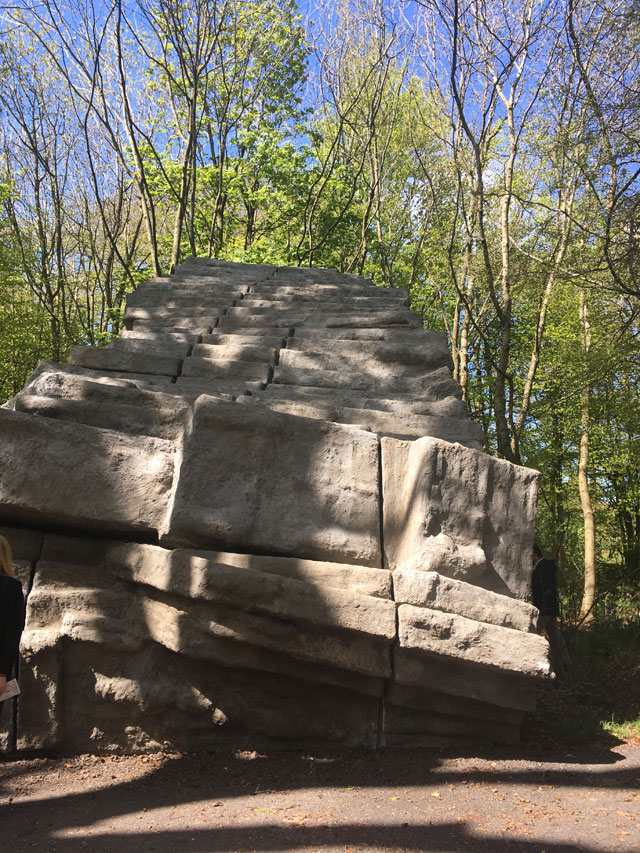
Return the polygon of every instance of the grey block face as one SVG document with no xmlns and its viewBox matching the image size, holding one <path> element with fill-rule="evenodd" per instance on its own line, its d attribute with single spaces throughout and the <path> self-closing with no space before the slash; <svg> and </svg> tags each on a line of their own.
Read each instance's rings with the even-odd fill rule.
<svg viewBox="0 0 640 853">
<path fill-rule="evenodd" d="M 150 531 L 161 526 L 166 512 L 173 479 L 174 450 L 171 443 L 158 439 L 137 437 L 133 439 L 121 433 L 70 423 L 61 423 L 16 412 L 0 410 L 0 519 L 27 521 L 32 526 L 60 523 L 82 528 L 122 531 Z"/>
<path fill-rule="evenodd" d="M 377 437 L 357 429 L 240 406 L 202 397 L 195 402 L 192 429 L 186 439 L 179 481 L 166 539 L 170 541 L 191 542 L 223 546 L 227 549 L 264 552 L 380 567 L 378 455 Z"/>
<path fill-rule="evenodd" d="M 403 375 L 417 377 L 443 366 L 451 367 L 451 357 L 445 344 L 439 342 L 435 345 L 401 345 L 384 342 L 370 341 L 334 341 L 326 351 L 314 351 L 309 345 L 297 340 L 295 349 L 288 349 L 282 353 L 281 364 L 291 367 L 337 370 L 356 366 L 371 373 L 375 377 L 392 377 L 397 378 L 398 366 L 403 365 Z"/>
<path fill-rule="evenodd" d="M 509 672 L 514 658 L 518 659 L 520 672 L 527 676 L 547 676 L 550 672 L 546 641 L 540 635 L 477 622 L 458 615 L 410 605 L 400 605 L 398 609 L 399 630 L 399 645 L 401 649 L 414 650 Z"/>
<path fill-rule="evenodd" d="M 174 395 L 168 395 L 157 391 L 143 390 L 130 383 L 108 384 L 91 380 L 84 377 L 62 373 L 41 373 L 29 386 L 15 398 L 15 410 L 61 420 L 82 423 L 104 429 L 118 430 L 133 435 L 146 435 L 173 440 L 180 440 L 189 405 Z"/>
<path fill-rule="evenodd" d="M 169 336 L 163 340 L 153 340 L 153 338 L 141 339 L 120 337 L 108 345 L 105 349 L 113 349 L 124 352 L 135 353 L 146 353 L 165 356 L 174 357 L 181 360 L 191 354 L 193 348 L 192 344 L 171 339 Z"/>
<path fill-rule="evenodd" d="M 397 568 L 393 574 L 394 600 L 400 604 L 407 604 L 465 617 L 479 622 L 483 622 L 524 632 L 535 632 L 538 612 L 531 604 L 489 591 L 475 585 L 445 577 L 434 572 Z"/>
<path fill-rule="evenodd" d="M 214 375 L 187 377 L 182 376 L 178 378 L 174 387 L 176 393 L 196 397 L 202 395 L 218 396 L 223 395 L 233 399 L 240 395 L 264 388 L 264 383 L 260 381 L 248 380 L 241 378 L 218 378 Z"/>
<path fill-rule="evenodd" d="M 412 442 L 382 438 L 383 492 L 394 494 L 394 501 L 384 503 L 384 534 L 386 563 L 390 569 L 405 569 L 434 572 L 506 595 L 523 598 L 529 593 L 538 473 L 488 456 L 480 452 L 432 438 L 422 438 Z"/>
<path fill-rule="evenodd" d="M 256 361 L 237 360 L 220 358 L 189 357 L 183 362 L 182 377 L 188 378 L 209 377 L 213 379 L 225 380 L 236 378 L 248 381 L 267 383 L 269 376 L 269 364 Z"/>
<path fill-rule="evenodd" d="M 189 259 L 175 274 L 142 284 L 127 300 L 126 330 L 105 348 L 73 347 L 67 366 L 43 362 L 0 415 L 0 528 L 13 544 L 17 572 L 29 597 L 20 668 L 22 695 L 18 698 L 17 738 L 0 736 L 0 751 L 43 749 L 54 752 L 200 750 L 332 744 L 346 746 L 457 746 L 475 739 L 515 743 L 523 713 L 534 705 L 536 682 L 549 676 L 546 641 L 535 632 L 537 611 L 523 600 L 530 582 L 537 474 L 482 454 L 482 429 L 470 419 L 453 374 L 445 334 L 424 331 L 404 291 L 378 288 L 366 279 L 337 272 Z"/>
<path fill-rule="evenodd" d="M 164 376 L 175 376 L 179 374 L 181 366 L 181 359 L 175 357 L 113 349 L 77 346 L 70 349 L 69 358 L 70 364 L 78 365 L 82 367 L 115 371 L 124 371 L 139 374 L 156 374 Z"/>
<path fill-rule="evenodd" d="M 290 740 L 316 738 L 348 744 L 373 745 L 377 706 L 390 665 L 389 629 L 379 628 L 394 611 L 393 603 L 321 583 L 289 579 L 254 567 L 233 568 L 220 560 L 223 555 L 184 551 L 174 552 L 151 546 L 47 536 L 29 602 L 28 625 L 23 638 L 23 658 L 27 675 L 23 682 L 22 729 L 18 739 L 22 749 L 51 748 L 62 744 L 74 750 L 144 751 L 168 747 L 211 749 L 241 743 L 244 737 Z M 329 618 L 338 600 L 349 625 L 338 626 Z M 362 607 L 374 608 L 377 634 L 371 637 Z M 256 596 L 257 607 L 247 611 L 246 592 Z M 291 721 L 292 708 L 303 717 Z"/>
</svg>

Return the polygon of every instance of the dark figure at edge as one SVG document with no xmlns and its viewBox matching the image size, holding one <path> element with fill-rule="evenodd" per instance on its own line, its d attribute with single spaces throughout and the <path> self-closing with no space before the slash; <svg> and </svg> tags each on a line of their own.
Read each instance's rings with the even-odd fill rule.
<svg viewBox="0 0 640 853">
<path fill-rule="evenodd" d="M 532 556 L 533 571 L 532 578 L 532 603 L 539 611 L 537 629 L 540 634 L 545 634 L 549 640 L 552 666 L 555 672 L 560 676 L 568 676 L 571 669 L 571 660 L 561 632 L 559 619 L 560 613 L 557 583 L 557 570 L 556 563 L 552 560 L 543 558 L 538 546 L 534 544 Z"/>
<path fill-rule="evenodd" d="M 18 656 L 20 640 L 25 621 L 25 607 L 22 586 L 19 580 L 14 577 L 12 555 L 9 543 L 5 537 L 0 535 L 0 694 L 4 689 L 7 681 L 11 679 L 13 668 Z M 1 716 L 4 703 L 0 703 L 0 716 Z"/>
</svg>

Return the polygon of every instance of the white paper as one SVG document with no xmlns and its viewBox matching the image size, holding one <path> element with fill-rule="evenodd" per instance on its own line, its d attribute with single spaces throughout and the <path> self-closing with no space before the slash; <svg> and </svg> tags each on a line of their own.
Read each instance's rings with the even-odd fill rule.
<svg viewBox="0 0 640 853">
<path fill-rule="evenodd" d="M 18 683 L 16 679 L 12 679 L 6 683 L 5 689 L 0 694 L 0 702 L 4 701 L 13 697 L 20 693 L 20 689 Z"/>
</svg>

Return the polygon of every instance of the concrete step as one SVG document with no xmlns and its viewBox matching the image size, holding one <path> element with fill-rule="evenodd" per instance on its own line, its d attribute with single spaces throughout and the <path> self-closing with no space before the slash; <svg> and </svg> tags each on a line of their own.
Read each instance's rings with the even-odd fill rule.
<svg viewBox="0 0 640 853">
<path fill-rule="evenodd" d="M 240 402 L 261 406 L 273 411 L 363 427 L 378 434 L 405 439 L 414 439 L 425 436 L 435 437 L 451 442 L 456 442 L 475 449 L 482 449 L 482 428 L 473 421 L 439 416 L 404 415 L 374 410 L 366 410 L 339 406 L 323 405 L 313 402 L 294 402 L 283 400 L 270 400 L 261 394 L 255 396 L 238 398 Z"/>
<path fill-rule="evenodd" d="M 373 286 L 351 286 L 327 284 L 312 284 L 304 286 L 295 286 L 283 284 L 273 284 L 268 282 L 253 285 L 249 293 L 242 299 L 262 299 L 276 301 L 286 301 L 296 305 L 300 303 L 321 303 L 335 299 L 339 300 L 348 299 L 371 299 L 382 304 L 408 304 L 408 291 L 401 289 L 386 289 Z"/>
<path fill-rule="evenodd" d="M 248 291 L 253 282 L 249 280 L 231 279 L 227 276 L 195 276 L 181 275 L 168 278 L 153 279 L 142 284 L 131 294 L 142 294 L 163 293 L 171 297 L 177 294 L 196 295 L 218 294 L 225 297 L 239 298 Z"/>
<path fill-rule="evenodd" d="M 308 286 L 312 284 L 337 284 L 341 286 L 375 286 L 371 280 L 357 275 L 344 274 L 334 269 L 291 267 L 278 267 L 275 272 L 266 282 L 285 283 L 295 286 Z"/>
<path fill-rule="evenodd" d="M 216 259 L 191 258 L 186 260 L 176 268 L 176 276 L 187 272 L 192 275 L 213 275 L 225 272 L 232 273 L 234 278 L 246 276 L 257 278 L 263 278 L 269 275 L 273 275 L 279 268 L 275 265 L 234 262 Z"/>
<path fill-rule="evenodd" d="M 180 342 L 173 339 L 161 341 L 145 339 L 127 338 L 120 337 L 114 340 L 107 345 L 106 349 L 113 349 L 124 352 L 135 353 L 146 353 L 154 355 L 160 355 L 169 356 L 182 359 L 191 354 L 193 347 L 192 343 Z"/>
<path fill-rule="evenodd" d="M 170 356 L 155 355 L 144 352 L 128 352 L 116 349 L 82 346 L 71 346 L 69 354 L 69 364 L 100 370 L 129 372 L 139 374 L 154 374 L 164 376 L 177 376 L 181 371 L 182 359 Z"/>
<path fill-rule="evenodd" d="M 346 294 L 332 293 L 322 298 L 306 298 L 301 295 L 296 298 L 288 296 L 277 298 L 267 298 L 250 294 L 242 299 L 236 301 L 235 307 L 268 310 L 320 310 L 334 313 L 341 310 L 362 311 L 386 309 L 390 307 L 388 300 L 382 300 L 371 295 L 361 296 L 353 296 Z M 392 303 L 392 307 L 405 307 L 405 301 L 396 300 Z"/>
<path fill-rule="evenodd" d="M 301 327 L 315 329 L 338 328 L 417 328 L 422 325 L 420 319 L 408 310 L 384 310 L 368 312 L 348 312 L 330 313 L 301 311 L 285 312 L 254 313 L 249 309 L 232 308 L 226 315 L 220 318 L 218 327 L 222 329 L 273 325 L 277 322 L 296 328 Z"/>
<path fill-rule="evenodd" d="M 174 440 L 182 433 L 188 407 L 187 403 L 174 395 L 140 389 L 130 386 L 109 385 L 78 376 L 58 372 L 42 374 L 16 397 L 16 410 L 62 420 L 85 424 L 104 429 L 112 429 L 134 435 L 147 435 Z"/>
<path fill-rule="evenodd" d="M 264 384 L 269 381 L 270 368 L 268 364 L 251 361 L 243 361 L 230 359 L 197 358 L 192 356 L 185 359 L 183 363 L 181 376 L 187 378 L 196 378 L 201 377 L 224 380 L 238 379 L 256 381 Z"/>
<path fill-rule="evenodd" d="M 235 342 L 231 343 L 226 342 L 219 344 L 199 344 L 195 346 L 192 353 L 193 357 L 220 360 L 234 360 L 265 363 L 273 365 L 276 361 L 279 348 L 255 346 Z"/>
<path fill-rule="evenodd" d="M 224 345 L 229 344 L 234 346 L 265 347 L 275 349 L 279 349 L 287 343 L 288 335 L 288 330 L 284 330 L 284 334 L 261 334 L 261 329 L 253 329 L 254 334 L 245 334 L 241 331 L 235 333 L 231 331 L 227 333 L 215 331 L 208 335 L 202 337 L 201 343 L 215 345 Z"/>
<path fill-rule="evenodd" d="M 215 396 L 227 396 L 234 399 L 238 396 L 248 394 L 265 388 L 265 383 L 258 381 L 246 381 L 242 379 L 219 379 L 212 376 L 189 377 L 179 376 L 169 392 L 193 396 L 204 394 Z"/>
<path fill-rule="evenodd" d="M 327 388 L 350 389 L 362 392 L 368 396 L 385 396 L 389 394 L 405 393 L 433 399 L 452 396 L 459 390 L 448 369 L 444 368 L 413 378 L 378 377 L 358 371 L 334 370 L 325 370 L 293 367 L 280 363 L 274 370 L 273 382 L 277 384 L 310 386 Z"/>
<path fill-rule="evenodd" d="M 448 347 L 446 333 L 428 331 L 420 327 L 404 329 L 398 328 L 309 328 L 301 327 L 295 329 L 290 345 L 294 348 L 300 348 L 296 342 L 317 342 L 317 349 L 321 350 L 327 347 L 331 347 L 336 340 L 346 340 L 376 341 L 392 343 L 401 343 L 408 346 L 419 346 L 429 340 L 440 341 L 444 347 Z"/>
<path fill-rule="evenodd" d="M 202 302 L 206 300 L 225 301 L 242 298 L 247 286 L 224 285 L 216 283 L 209 287 L 204 284 L 194 284 L 188 285 L 178 282 L 171 282 L 167 284 L 153 284 L 149 283 L 143 284 L 127 296 L 127 302 L 132 305 L 156 302 L 163 304 L 164 300 L 187 304 L 194 302 Z"/>
<path fill-rule="evenodd" d="M 293 338 L 281 355 L 281 363 L 293 366 L 339 370 L 343 366 L 349 369 L 357 364 L 364 370 L 381 375 L 412 376 L 419 375 L 442 366 L 453 367 L 449 350 L 441 339 L 427 339 L 418 344 L 407 345 L 399 342 L 361 341 L 334 341 L 330 347 L 316 349 L 317 343 Z"/>
<path fill-rule="evenodd" d="M 165 322 L 169 320 L 175 324 L 179 323 L 187 325 L 195 320 L 200 323 L 213 321 L 216 317 L 224 313 L 232 306 L 234 302 L 230 301 L 226 303 L 220 303 L 215 307 L 195 307 L 183 310 L 136 306 L 125 309 L 124 320 L 127 325 L 135 321 Z"/>
<path fill-rule="evenodd" d="M 305 386 L 279 385 L 270 383 L 264 391 L 257 394 L 258 398 L 266 400 L 275 399 L 319 405 L 344 406 L 356 409 L 375 410 L 401 415 L 431 415 L 466 419 L 468 415 L 466 403 L 457 397 L 451 396 L 436 400 L 416 400 L 413 395 L 399 395 L 395 397 L 367 397 L 351 390 L 316 388 Z"/>
<path fill-rule="evenodd" d="M 32 383 L 41 373 L 58 372 L 70 375 L 84 377 L 92 381 L 108 385 L 115 385 L 123 387 L 144 387 L 150 390 L 159 389 L 165 390 L 173 381 L 172 377 L 164 375 L 144 374 L 136 374 L 123 371 L 89 368 L 71 364 L 60 364 L 49 361 L 40 361 L 30 376 L 27 384 Z"/>
<path fill-rule="evenodd" d="M 174 342 L 181 343 L 192 344 L 200 342 L 202 336 L 185 332 L 161 332 L 137 330 L 125 330 L 120 333 L 120 337 L 116 340 L 132 340 L 147 341 L 152 345 L 166 343 L 170 344 Z"/>
<path fill-rule="evenodd" d="M 127 328 L 132 331 L 138 332 L 143 331 L 155 333 L 182 334 L 189 334 L 197 336 L 201 336 L 210 333 L 217 322 L 217 318 L 212 322 L 202 321 L 201 318 L 197 321 L 184 323 L 171 320 L 162 321 L 134 320 Z"/>
</svg>

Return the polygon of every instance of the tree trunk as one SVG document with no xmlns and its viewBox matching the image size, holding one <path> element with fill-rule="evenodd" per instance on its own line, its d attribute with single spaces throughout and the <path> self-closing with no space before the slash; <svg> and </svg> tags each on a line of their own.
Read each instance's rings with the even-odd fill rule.
<svg viewBox="0 0 640 853">
<path fill-rule="evenodd" d="M 581 433 L 578 477 L 580 501 L 584 525 L 584 587 L 579 619 L 587 626 L 594 618 L 593 610 L 595 599 L 596 575 L 595 552 L 595 532 L 594 515 L 591 500 L 588 477 L 591 386 L 588 377 L 588 366 L 587 359 L 591 344 L 591 337 L 586 296 L 581 291 L 580 298 L 580 315 L 581 337 L 584 360 L 584 378 L 581 397 Z"/>
</svg>

